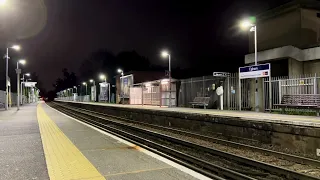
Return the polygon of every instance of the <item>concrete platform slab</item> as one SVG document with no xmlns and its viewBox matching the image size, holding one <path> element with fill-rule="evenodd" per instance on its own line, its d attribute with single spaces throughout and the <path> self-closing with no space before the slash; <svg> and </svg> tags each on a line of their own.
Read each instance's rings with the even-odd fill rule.
<svg viewBox="0 0 320 180">
<path fill-rule="evenodd" d="M 44 104 L 41 106 L 45 112 L 51 119 L 68 138 L 81 152 L 99 172 L 102 175 L 107 179 L 164 179 L 168 180 L 173 179 L 189 180 L 198 179 L 193 176 L 182 171 L 173 166 L 142 152 L 140 149 L 135 146 L 131 146 L 109 136 L 104 133 L 99 132 L 60 113 Z M 76 127 L 78 128 L 71 128 Z"/>
<path fill-rule="evenodd" d="M 40 136 L 39 129 L 37 122 L 36 111 L 36 104 L 30 105 L 22 106 L 20 110 L 16 112 L 16 108 L 12 108 L 7 111 L 0 111 L 0 180 L 24 180 L 28 179 L 32 180 L 36 179 L 41 180 L 45 180 L 49 179 Z"/>
</svg>

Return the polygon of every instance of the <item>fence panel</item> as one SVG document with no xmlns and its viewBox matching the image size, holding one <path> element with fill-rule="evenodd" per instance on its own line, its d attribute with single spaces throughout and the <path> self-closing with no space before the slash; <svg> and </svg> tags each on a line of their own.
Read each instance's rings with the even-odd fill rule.
<svg viewBox="0 0 320 180">
<path fill-rule="evenodd" d="M 283 95 L 307 94 L 319 94 L 320 90 L 320 75 L 319 77 L 317 73 L 312 75 L 301 75 L 286 77 L 273 77 L 271 80 L 272 90 L 272 110 L 278 110 L 278 108 L 273 104 L 280 104 Z M 264 78 L 263 86 L 264 100 L 264 106 L 266 110 L 270 110 L 268 98 L 269 98 L 269 82 L 268 78 Z M 296 111 L 298 110 L 292 109 L 286 109 L 289 111 Z M 307 111 L 311 111 L 313 110 L 309 110 Z M 307 110 L 302 110 L 305 111 Z"/>
</svg>

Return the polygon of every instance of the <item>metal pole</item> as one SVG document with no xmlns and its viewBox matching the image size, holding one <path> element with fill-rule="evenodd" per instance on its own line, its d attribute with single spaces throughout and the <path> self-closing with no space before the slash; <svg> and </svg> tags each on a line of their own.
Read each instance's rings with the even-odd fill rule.
<svg viewBox="0 0 320 180">
<path fill-rule="evenodd" d="M 171 102 L 172 104 L 171 99 L 171 55 L 168 55 L 169 61 L 169 107 L 171 107 Z"/>
<path fill-rule="evenodd" d="M 120 82 L 120 87 L 122 95 L 122 104 L 124 104 L 124 88 L 125 87 L 121 88 L 121 84 Z M 123 78 L 124 73 L 122 71 L 121 74 L 122 78 Z M 122 80 L 123 80 L 124 79 L 122 79 Z"/>
<path fill-rule="evenodd" d="M 6 79 L 5 77 L 6 81 L 6 96 L 5 105 L 5 109 L 8 110 L 8 67 L 9 53 L 9 48 L 7 48 L 6 51 Z"/>
<path fill-rule="evenodd" d="M 238 85 L 239 99 L 238 97 L 239 101 L 238 104 L 239 102 L 239 111 L 241 111 L 241 84 L 240 73 L 240 69 L 239 67 L 239 72 L 238 77 L 239 75 L 238 80 Z"/>
<path fill-rule="evenodd" d="M 269 66 L 270 71 L 269 69 L 270 73 L 269 71 L 269 103 L 270 113 L 272 110 L 272 89 L 271 85 L 272 87 L 271 76 L 271 64 L 269 64 L 270 68 Z"/>
<path fill-rule="evenodd" d="M 109 96 L 108 100 L 109 98 L 109 103 L 111 103 L 111 99 L 110 92 L 111 94 L 110 89 L 110 83 L 108 83 L 108 92 Z"/>
<path fill-rule="evenodd" d="M 106 88 L 107 84 L 106 79 L 105 77 L 105 90 L 107 90 L 107 86 Z M 106 102 L 106 97 L 105 99 L 105 104 Z M 107 95 L 107 94 L 106 93 L 106 95 Z"/>
<path fill-rule="evenodd" d="M 19 88 L 20 84 L 20 77 L 19 66 L 19 62 L 17 62 L 17 110 L 21 109 L 19 108 L 20 104 L 19 99 L 20 101 L 20 91 L 19 93 L 20 89 L 20 86 Z"/>
<path fill-rule="evenodd" d="M 255 111 L 258 112 L 259 112 L 259 104 L 258 89 L 258 78 L 255 78 Z M 254 36 L 255 52 L 255 65 L 258 65 L 257 52 L 257 27 L 255 24 L 254 29 Z"/>
</svg>

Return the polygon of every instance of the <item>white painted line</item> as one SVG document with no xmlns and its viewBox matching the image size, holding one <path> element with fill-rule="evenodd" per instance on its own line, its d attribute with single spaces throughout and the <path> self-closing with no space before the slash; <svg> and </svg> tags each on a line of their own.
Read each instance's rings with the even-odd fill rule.
<svg viewBox="0 0 320 180">
<path fill-rule="evenodd" d="M 188 174 L 198 179 L 203 180 L 210 180 L 212 179 L 199 173 L 186 167 L 179 164 L 161 156 L 157 154 L 145 149 L 140 147 L 137 150 L 142 152 L 154 158 L 159 160 Z M 130 142 L 118 137 L 114 135 L 103 131 L 97 128 L 85 123 L 80 121 L 61 112 L 51 107 L 46 104 L 46 106 L 47 106 L 59 113 L 75 121 L 93 129 L 116 140 L 125 144 L 131 147 L 133 147 L 138 146 Z"/>
</svg>

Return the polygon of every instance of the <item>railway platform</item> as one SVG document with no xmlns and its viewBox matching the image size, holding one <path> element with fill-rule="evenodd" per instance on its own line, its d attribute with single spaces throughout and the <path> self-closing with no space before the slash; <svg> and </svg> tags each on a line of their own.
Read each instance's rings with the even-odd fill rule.
<svg viewBox="0 0 320 180">
<path fill-rule="evenodd" d="M 261 113 L 244 111 L 232 111 L 224 110 L 224 111 L 209 109 L 202 109 L 184 108 L 176 107 L 172 108 L 152 106 L 130 105 L 114 104 L 87 102 L 55 101 L 58 103 L 66 105 L 89 110 L 136 121 L 174 128 L 182 129 L 202 134 L 224 137 L 228 139 L 248 144 L 265 148 L 271 147 L 273 150 L 292 153 L 299 155 L 303 154 L 309 157 L 320 158 L 320 118 L 313 116 L 303 116 L 265 113 Z"/>
<path fill-rule="evenodd" d="M 9 111 L 0 111 L 0 180 L 23 180 L 28 179 L 33 180 L 37 179 L 42 180 L 101 180 L 106 179 L 110 180 L 143 179 L 165 180 L 176 179 L 186 180 L 201 179 L 210 179 L 205 176 L 133 144 L 113 135 L 93 127 L 61 113 L 45 104 L 43 101 L 39 103 L 21 107 L 20 112 L 13 109 Z"/>
</svg>

